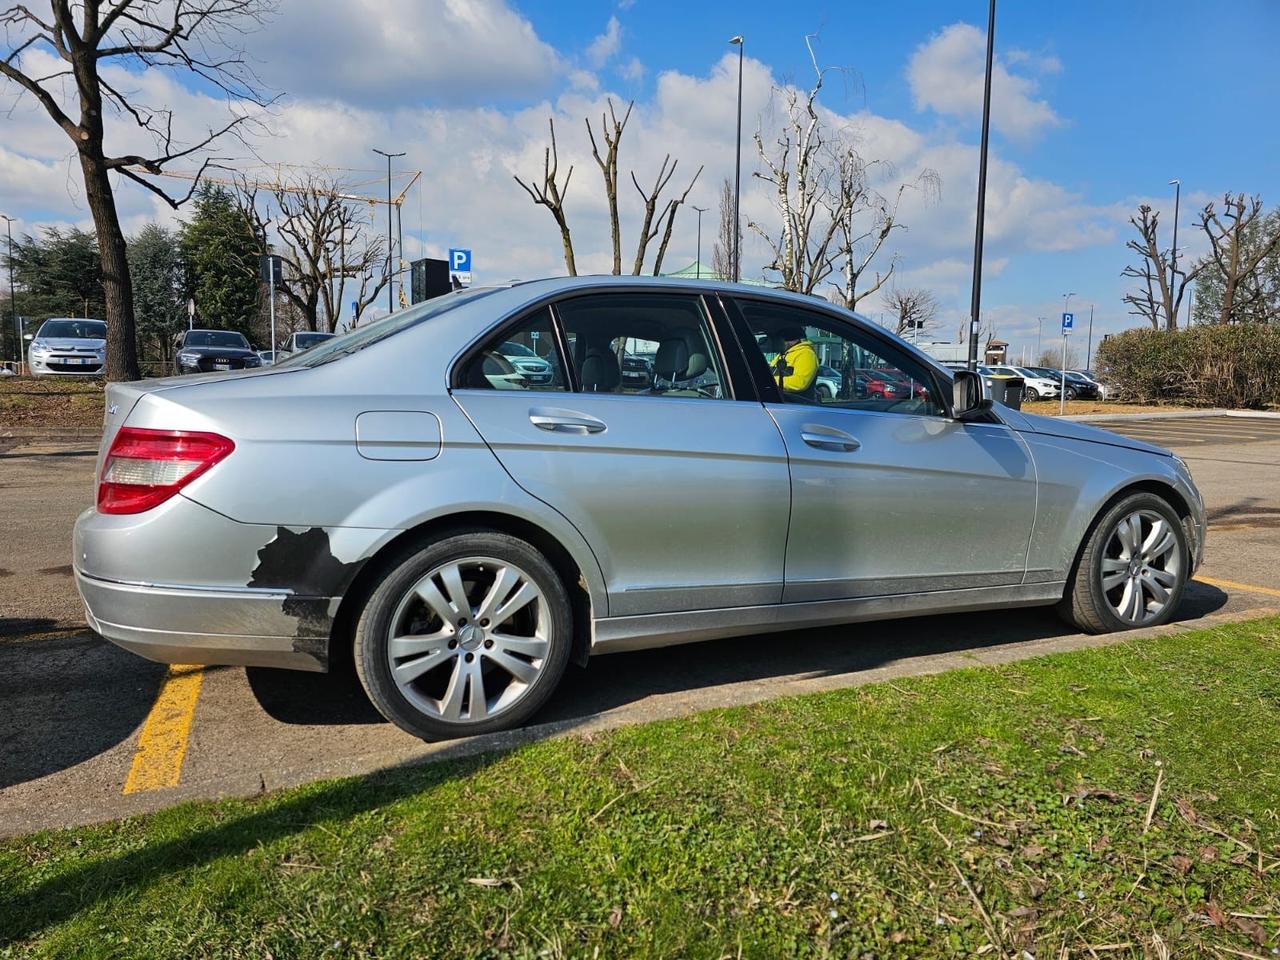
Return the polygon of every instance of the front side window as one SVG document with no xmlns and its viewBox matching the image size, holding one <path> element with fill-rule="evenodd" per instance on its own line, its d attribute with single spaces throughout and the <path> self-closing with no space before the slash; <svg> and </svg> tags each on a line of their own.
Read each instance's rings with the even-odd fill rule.
<svg viewBox="0 0 1280 960">
<path fill-rule="evenodd" d="M 739 305 L 751 335 L 747 348 L 754 342 L 785 402 L 918 415 L 942 415 L 945 411 L 936 393 L 933 378 L 925 367 L 907 353 L 868 335 L 854 326 L 789 306 L 765 301 L 740 300 Z"/>
<path fill-rule="evenodd" d="M 620 292 L 571 298 L 556 305 L 579 388 L 582 392 L 676 398 L 725 399 L 729 396 L 707 314 L 700 296 Z"/>
<path fill-rule="evenodd" d="M 513 327 L 506 329 L 467 360 L 461 372 L 460 385 L 467 388 L 515 391 L 568 391 L 568 386 L 560 359 L 549 309 L 542 307 Z"/>
</svg>

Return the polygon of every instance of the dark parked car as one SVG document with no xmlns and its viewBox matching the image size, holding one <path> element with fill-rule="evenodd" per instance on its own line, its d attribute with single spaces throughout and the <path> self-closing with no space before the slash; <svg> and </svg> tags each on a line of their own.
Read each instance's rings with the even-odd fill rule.
<svg viewBox="0 0 1280 960">
<path fill-rule="evenodd" d="M 184 334 L 175 353 L 174 373 L 181 374 L 255 368 L 262 366 L 262 360 L 253 350 L 246 338 L 238 332 L 222 330 L 192 329 Z"/>
</svg>

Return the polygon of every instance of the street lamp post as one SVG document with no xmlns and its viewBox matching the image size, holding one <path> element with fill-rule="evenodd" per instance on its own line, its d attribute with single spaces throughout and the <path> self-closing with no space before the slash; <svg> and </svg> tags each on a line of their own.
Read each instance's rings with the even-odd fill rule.
<svg viewBox="0 0 1280 960">
<path fill-rule="evenodd" d="M 1069 309 L 1069 300 L 1076 294 L 1072 292 L 1064 294 L 1064 303 L 1063 314 L 1061 364 L 1060 373 L 1061 377 L 1060 390 L 1060 415 L 1065 414 L 1066 390 L 1067 345 L 1068 332 L 1065 323 L 1065 317 Z"/>
<path fill-rule="evenodd" d="M 740 202 L 741 156 L 742 95 L 743 63 L 745 43 L 743 35 L 735 35 L 729 42 L 738 47 L 739 53 L 737 97 L 737 128 L 735 144 L 736 152 L 734 206 L 734 232 L 732 249 L 733 271 L 733 280 L 738 283 L 741 279 L 740 256 Z"/>
<path fill-rule="evenodd" d="M 1036 361 L 1037 365 L 1040 361 L 1043 317 L 1037 317 L 1037 338 Z"/>
<path fill-rule="evenodd" d="M 393 158 L 406 156 L 405 152 L 391 153 L 373 147 L 374 152 L 387 158 L 387 201 L 388 205 L 387 236 L 388 249 L 387 256 L 388 288 L 388 313 L 394 313 L 394 286 L 392 270 L 392 164 Z"/>
<path fill-rule="evenodd" d="M 988 158 L 996 0 L 989 0 L 989 4 L 981 140 L 976 219 L 968 360 L 967 366 L 970 371 L 976 370 L 977 364 L 983 246 L 985 210 L 985 200 Z"/>
<path fill-rule="evenodd" d="M 1085 364 L 1083 369 L 1087 371 L 1091 370 L 1091 354 L 1092 332 L 1094 313 L 1094 304 L 1090 305 L 1090 314 L 1088 332 L 1086 356 Z"/>
<path fill-rule="evenodd" d="M 0 215 L 6 222 L 8 242 L 9 264 L 9 284 L 10 302 L 15 335 L 15 373 L 20 372 L 22 361 L 22 342 L 21 331 L 17 312 L 14 279 L 14 256 L 12 236 L 12 224 L 15 219 L 5 214 Z"/>
<path fill-rule="evenodd" d="M 692 205 L 697 214 L 697 253 L 695 263 L 695 268 L 696 278 L 700 279 L 701 264 L 700 260 L 701 248 L 701 225 L 702 215 L 708 208 Z"/>
<path fill-rule="evenodd" d="M 1177 325 L 1176 311 L 1177 307 L 1173 299 L 1173 291 L 1176 284 L 1176 265 L 1178 253 L 1177 240 L 1180 197 L 1180 179 L 1169 180 L 1169 185 L 1175 185 L 1175 209 L 1173 225 L 1173 243 L 1171 255 L 1170 290 L 1170 299 L 1171 307 L 1175 312 L 1173 318 L 1173 328 Z"/>
</svg>

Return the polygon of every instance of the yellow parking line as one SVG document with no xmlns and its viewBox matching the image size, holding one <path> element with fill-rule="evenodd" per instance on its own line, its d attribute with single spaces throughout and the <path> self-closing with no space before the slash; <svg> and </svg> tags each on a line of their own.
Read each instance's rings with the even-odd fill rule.
<svg viewBox="0 0 1280 960">
<path fill-rule="evenodd" d="M 194 712 L 203 676 L 203 667 L 187 665 L 172 665 L 158 696 L 142 728 L 130 771 L 124 785 L 123 794 L 172 787 L 178 784 Z"/>
<path fill-rule="evenodd" d="M 1197 576 L 1196 581 L 1223 589 L 1236 590 L 1280 598 L 1280 589 L 1242 583 L 1226 580 Z"/>
</svg>

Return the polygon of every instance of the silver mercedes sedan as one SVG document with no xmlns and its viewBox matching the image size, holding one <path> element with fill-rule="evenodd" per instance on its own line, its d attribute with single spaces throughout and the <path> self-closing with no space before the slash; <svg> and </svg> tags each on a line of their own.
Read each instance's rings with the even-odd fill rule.
<svg viewBox="0 0 1280 960">
<path fill-rule="evenodd" d="M 432 740 L 489 731 L 524 723 L 548 699 L 569 664 L 599 653 L 861 620 L 1051 604 L 1083 631 L 1102 632 L 1161 623 L 1171 618 L 1204 550 L 1205 508 L 1185 464 L 1168 451 L 1099 429 L 992 405 L 977 374 L 950 371 L 866 319 L 810 297 L 703 281 L 582 276 L 459 291 L 397 313 L 264 369 L 109 386 L 95 504 L 75 524 L 73 567 L 91 627 L 126 649 L 163 662 L 255 665 L 322 671 L 351 657 L 370 698 L 389 721 Z M 858 388 L 867 373 L 909 386 L 889 393 Z M 649 357 L 649 376 L 624 378 L 622 358 Z M 818 389 L 821 366 L 841 373 L 838 389 Z"/>
</svg>

